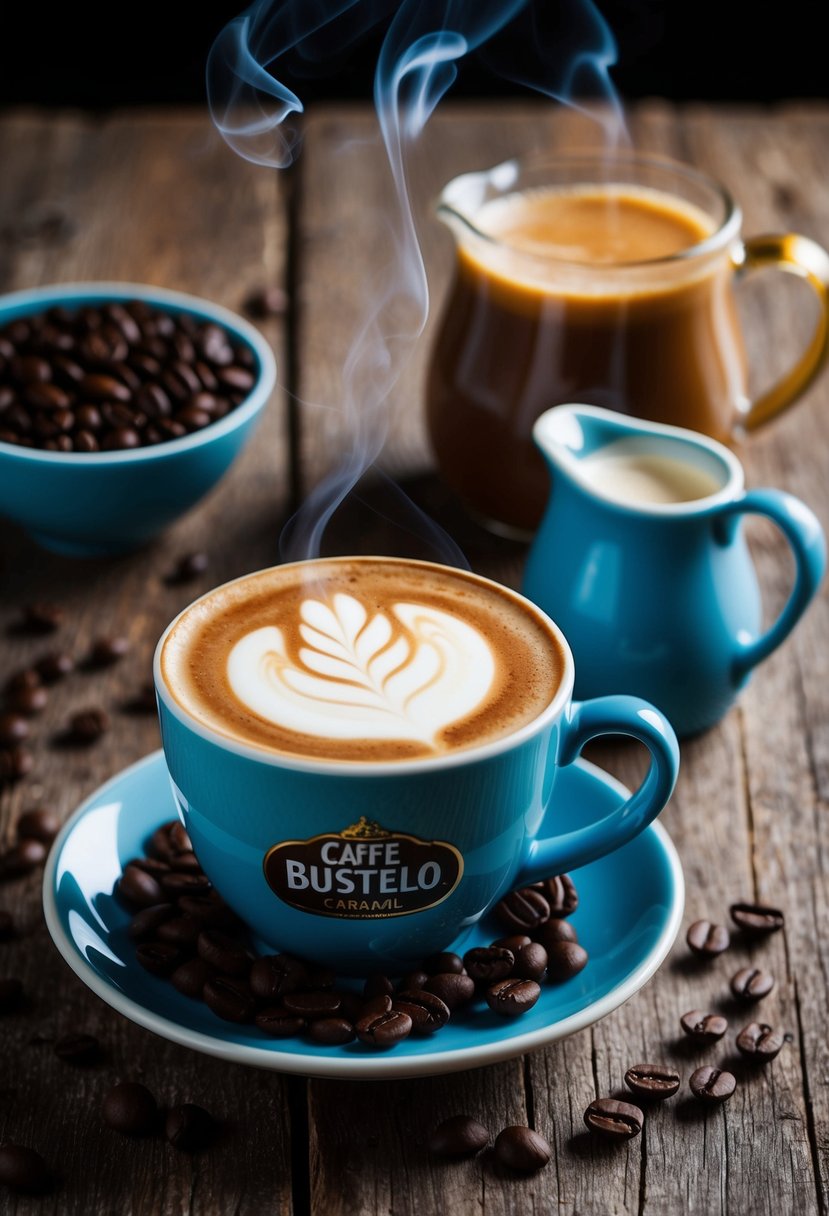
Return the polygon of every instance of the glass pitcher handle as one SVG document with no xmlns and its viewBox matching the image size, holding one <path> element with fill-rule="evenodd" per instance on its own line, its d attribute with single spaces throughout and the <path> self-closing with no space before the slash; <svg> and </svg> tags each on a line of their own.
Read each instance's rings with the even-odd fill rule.
<svg viewBox="0 0 829 1216">
<path fill-rule="evenodd" d="M 811 287 L 817 298 L 820 311 L 818 321 L 808 346 L 796 364 L 753 402 L 744 422 L 745 428 L 750 431 L 758 428 L 782 412 L 806 390 L 821 370 L 829 355 L 829 253 L 813 240 L 796 234 L 758 236 L 746 239 L 732 257 L 738 275 L 760 268 L 773 268 L 802 277 Z"/>
</svg>

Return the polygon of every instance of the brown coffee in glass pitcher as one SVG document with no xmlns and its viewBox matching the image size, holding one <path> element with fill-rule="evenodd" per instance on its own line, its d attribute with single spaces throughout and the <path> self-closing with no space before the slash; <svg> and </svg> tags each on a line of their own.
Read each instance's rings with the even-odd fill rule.
<svg viewBox="0 0 829 1216">
<path fill-rule="evenodd" d="M 511 160 L 487 172 L 462 175 L 446 185 L 437 210 L 457 239 L 457 266 L 432 354 L 427 391 L 428 428 L 441 474 L 474 514 L 499 531 L 529 534 L 539 521 L 548 491 L 547 473 L 531 438 L 533 422 L 549 406 L 578 401 L 697 430 L 726 442 L 774 417 L 802 393 L 825 361 L 829 339 L 829 255 L 811 239 L 791 234 L 740 239 L 741 213 L 724 188 L 692 168 L 664 160 L 628 154 L 603 157 L 577 155 L 526 165 Z M 753 403 L 748 397 L 746 355 L 733 292 L 735 279 L 747 269 L 773 266 L 805 277 L 819 298 L 821 315 L 809 345 L 796 367 Z"/>
</svg>

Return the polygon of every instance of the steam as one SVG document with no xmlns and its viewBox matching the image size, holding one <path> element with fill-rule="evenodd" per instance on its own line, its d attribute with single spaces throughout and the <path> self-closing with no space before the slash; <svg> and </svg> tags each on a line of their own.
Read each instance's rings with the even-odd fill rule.
<svg viewBox="0 0 829 1216">
<path fill-rule="evenodd" d="M 212 46 L 207 67 L 208 98 L 214 123 L 228 144 L 248 161 L 277 168 L 290 166 L 301 143 L 293 117 L 304 110 L 299 96 L 271 72 L 299 79 L 344 53 L 377 24 L 391 17 L 379 54 L 374 81 L 374 100 L 397 203 L 396 213 L 387 216 L 389 259 L 378 281 L 368 285 L 366 310 L 359 322 L 342 372 L 342 396 L 335 406 L 343 412 L 350 446 L 337 467 L 311 492 L 284 531 L 280 547 L 286 561 L 318 556 L 327 522 L 381 453 L 388 431 L 395 388 L 425 327 L 429 306 L 429 291 L 407 184 L 407 152 L 456 78 L 459 61 L 475 50 L 497 74 L 590 114 L 604 126 L 609 142 L 616 143 L 624 131 L 621 107 L 608 73 L 616 57 L 615 41 L 592 0 L 562 0 L 555 5 L 532 0 L 319 0 L 258 0 L 223 29 Z M 398 526 L 428 537 L 437 558 L 450 564 L 467 565 L 456 543 L 395 487 L 394 519 Z"/>
</svg>

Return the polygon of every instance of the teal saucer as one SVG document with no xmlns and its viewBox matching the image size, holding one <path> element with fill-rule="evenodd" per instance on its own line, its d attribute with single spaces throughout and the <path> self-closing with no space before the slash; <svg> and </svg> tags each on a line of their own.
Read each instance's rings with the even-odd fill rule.
<svg viewBox="0 0 829 1216">
<path fill-rule="evenodd" d="M 342 1047 L 320 1047 L 300 1039 L 271 1040 L 254 1027 L 221 1021 L 204 1004 L 181 995 L 167 982 L 149 975 L 137 962 L 127 932 L 130 915 L 111 893 L 125 861 L 143 851 L 144 842 L 157 827 L 177 814 L 162 753 L 158 751 L 121 772 L 95 792 L 69 819 L 54 844 L 45 869 L 43 895 L 46 923 L 59 952 L 84 983 L 114 1009 L 156 1034 L 199 1051 L 233 1061 L 284 1072 L 344 1079 L 392 1078 L 450 1072 L 494 1063 L 541 1047 L 591 1025 L 634 995 L 656 971 L 676 937 L 684 909 L 684 879 L 678 855 L 665 829 L 655 823 L 622 849 L 574 872 L 581 903 L 571 920 L 591 959 L 582 973 L 560 986 L 544 985 L 537 1005 L 517 1020 L 501 1020 L 481 1003 L 458 1015 L 432 1038 L 411 1038 L 382 1053 L 356 1042 Z M 557 826 L 565 831 L 607 815 L 629 793 L 620 783 L 586 761 L 579 761 L 560 771 L 557 787 Z M 505 932 L 489 915 L 464 939 L 463 950 L 488 943 Z"/>
</svg>

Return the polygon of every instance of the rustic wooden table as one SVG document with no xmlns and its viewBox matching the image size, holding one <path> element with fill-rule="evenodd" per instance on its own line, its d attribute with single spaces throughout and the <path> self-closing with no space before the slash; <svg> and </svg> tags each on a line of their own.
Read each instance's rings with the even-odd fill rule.
<svg viewBox="0 0 829 1216">
<path fill-rule="evenodd" d="M 404 1083 L 349 1084 L 291 1079 L 234 1066 L 178 1048 L 130 1024 L 91 995 L 60 960 L 43 925 L 38 874 L 0 886 L 0 907 L 14 911 L 21 935 L 0 948 L 0 973 L 23 978 L 30 1005 L 0 1023 L 0 1137 L 36 1145 L 58 1169 L 61 1186 L 43 1199 L 0 1197 L 0 1211 L 90 1214 L 232 1213 L 526 1213 L 826 1213 L 829 1202 L 829 828 L 825 809 L 829 792 L 829 602 L 815 604 L 794 637 L 760 669 L 737 709 L 705 737 L 684 746 L 678 791 L 662 819 L 679 848 L 689 884 L 686 923 L 703 914 L 723 919 L 733 898 L 756 897 L 786 908 L 786 931 L 762 947 L 762 960 L 778 978 L 762 1014 L 794 1037 L 768 1070 L 739 1070 L 740 1087 L 728 1106 L 702 1117 L 687 1101 L 659 1110 L 632 1144 L 605 1148 L 585 1136 L 581 1114 L 591 1098 L 617 1089 L 626 1066 L 639 1059 L 677 1058 L 687 1077 L 697 1058 L 676 1044 L 680 1012 L 715 1003 L 743 948 L 703 970 L 691 966 L 683 941 L 643 992 L 603 1022 L 542 1053 L 464 1074 Z M 337 406 L 342 363 L 365 281 L 378 261 L 376 213 L 389 193 L 368 109 L 337 107 L 308 115 L 302 159 L 284 176 L 234 158 L 201 112 L 10 114 L 0 124 L 0 288 L 96 278 L 145 281 L 195 292 L 236 308 L 259 283 L 284 283 L 292 301 L 285 319 L 262 325 L 279 358 L 280 383 L 258 438 L 217 491 L 148 550 L 120 560 L 80 563 L 48 555 L 8 524 L 0 527 L 1 627 L 13 624 L 20 605 L 39 599 L 59 601 L 67 611 L 58 642 L 80 656 L 98 633 L 127 633 L 132 651 L 118 666 L 96 677 L 78 675 L 57 686 L 34 730 L 35 771 L 0 796 L 0 839 L 12 839 L 18 813 L 41 802 L 66 815 L 102 781 L 159 744 L 155 722 L 119 713 L 118 706 L 148 678 L 151 653 L 162 627 L 189 599 L 216 582 L 277 561 L 280 529 L 290 507 L 338 457 L 344 436 Z M 724 180 L 743 204 L 748 232 L 797 229 L 829 244 L 829 107 L 678 109 L 653 101 L 631 111 L 635 145 L 692 161 Z M 428 202 L 450 176 L 520 151 L 561 146 L 585 135 L 542 106 L 445 107 L 428 128 L 413 177 L 434 301 L 440 301 L 451 262 L 451 239 L 428 217 Z M 517 584 L 523 547 L 493 540 L 470 523 L 431 473 L 419 402 L 428 331 L 398 395 L 384 463 L 457 538 L 475 569 Z M 822 379 L 799 407 L 742 451 L 751 484 L 776 484 L 802 495 L 829 524 L 829 379 Z M 199 1101 L 227 1122 L 227 1133 L 211 1153 L 189 1158 L 160 1140 L 128 1142 L 101 1125 L 101 1094 L 118 1078 L 143 1079 L 163 1101 Z M 428 1129 L 440 1118 L 466 1110 L 493 1127 L 528 1122 L 547 1137 L 555 1152 L 547 1170 L 527 1179 L 506 1178 L 490 1163 L 435 1164 L 423 1148 Z M 754 375 L 760 384 L 805 340 L 811 320 L 806 294 L 776 280 L 744 293 Z M 113 729 L 96 747 L 77 754 L 49 743 L 80 698 L 113 710 Z M 329 531 L 328 551 L 402 551 L 402 540 L 369 514 L 345 513 Z M 773 530 L 751 532 L 770 613 L 781 603 L 791 574 L 785 545 Z M 106 1062 L 85 1072 L 58 1062 L 50 1044 L 68 1030 L 90 1030 L 106 1045 Z M 188 587 L 168 587 L 161 578 L 177 556 L 199 548 L 210 552 L 210 571 Z M 52 644 L 0 636 L 2 677 Z M 635 779 L 640 757 L 607 747 L 599 758 L 625 779 Z"/>
</svg>

